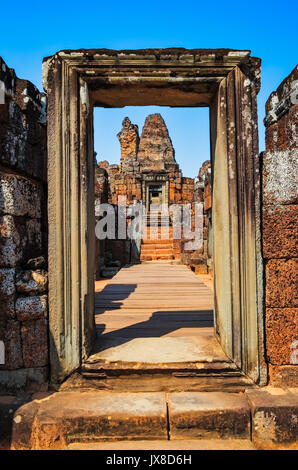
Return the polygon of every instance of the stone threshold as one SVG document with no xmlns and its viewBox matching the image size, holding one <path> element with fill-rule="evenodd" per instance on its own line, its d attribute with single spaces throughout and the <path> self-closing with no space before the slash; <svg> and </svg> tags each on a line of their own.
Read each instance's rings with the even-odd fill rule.
<svg viewBox="0 0 298 470">
<path fill-rule="evenodd" d="M 230 440 L 239 440 L 250 441 L 257 449 L 297 449 L 298 398 L 297 389 L 280 389 L 268 387 L 257 390 L 248 390 L 244 393 L 206 392 L 146 393 L 86 391 L 82 390 L 35 395 L 32 401 L 14 411 L 12 423 L 12 449 L 65 449 L 72 445 L 83 445 L 101 446 L 100 442 L 131 441 L 161 441 L 194 440 L 198 446 L 200 442 L 214 440 L 214 445 L 220 440 L 225 444 Z"/>
</svg>

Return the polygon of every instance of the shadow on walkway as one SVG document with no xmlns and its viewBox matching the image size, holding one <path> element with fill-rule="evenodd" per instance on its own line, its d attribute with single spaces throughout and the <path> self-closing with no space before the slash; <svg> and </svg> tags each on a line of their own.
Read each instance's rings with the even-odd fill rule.
<svg viewBox="0 0 298 470">
<path fill-rule="evenodd" d="M 153 313 L 149 320 L 135 323 L 126 327 L 111 331 L 105 332 L 106 328 L 106 324 L 97 324 L 97 339 L 94 352 L 99 352 L 112 347 L 118 346 L 137 338 L 161 337 L 169 333 L 182 328 L 207 328 L 213 327 L 213 310 L 183 311 L 179 310 L 175 311 L 165 311 L 158 311 Z"/>
</svg>

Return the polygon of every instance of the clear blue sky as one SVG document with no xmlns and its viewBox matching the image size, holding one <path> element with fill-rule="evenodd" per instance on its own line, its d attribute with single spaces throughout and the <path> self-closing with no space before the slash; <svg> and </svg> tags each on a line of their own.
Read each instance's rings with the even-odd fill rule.
<svg viewBox="0 0 298 470">
<path fill-rule="evenodd" d="M 263 129 L 264 105 L 268 96 L 291 71 L 297 63 L 298 30 L 297 26 L 298 0 L 245 1 L 215 1 L 209 2 L 198 0 L 152 0 L 145 2 L 130 0 L 126 2 L 115 0 L 108 2 L 89 0 L 85 2 L 74 0 L 70 1 L 56 0 L 49 2 L 16 0 L 12 3 L 1 1 L 0 54 L 9 67 L 15 68 L 18 77 L 29 79 L 41 89 L 41 62 L 43 57 L 50 55 L 61 49 L 72 48 L 103 48 L 123 49 L 165 47 L 250 49 L 253 55 L 262 58 L 262 87 L 259 96 L 260 151 L 264 148 L 264 133 Z M 162 113 L 168 126 L 176 151 L 176 157 L 187 177 L 197 174 L 199 163 L 208 157 L 208 127 L 206 110 L 163 109 Z M 116 161 L 121 153 L 115 135 L 120 129 L 123 116 L 127 115 L 141 127 L 145 117 L 152 110 L 125 108 L 118 110 L 97 110 L 95 124 L 96 149 L 101 157 Z"/>
</svg>

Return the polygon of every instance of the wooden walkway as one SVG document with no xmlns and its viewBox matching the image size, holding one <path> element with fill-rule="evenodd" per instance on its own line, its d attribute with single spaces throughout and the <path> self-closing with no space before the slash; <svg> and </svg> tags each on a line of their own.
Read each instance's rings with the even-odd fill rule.
<svg viewBox="0 0 298 470">
<path fill-rule="evenodd" d="M 213 333 L 213 293 L 200 279 L 185 266 L 162 263 L 149 263 L 136 265 L 126 268 L 122 268 L 119 272 L 106 286 L 102 291 L 96 294 L 96 312 L 95 318 L 98 331 L 97 358 L 112 361 L 175 362 L 207 360 L 227 360 L 215 339 Z"/>
</svg>

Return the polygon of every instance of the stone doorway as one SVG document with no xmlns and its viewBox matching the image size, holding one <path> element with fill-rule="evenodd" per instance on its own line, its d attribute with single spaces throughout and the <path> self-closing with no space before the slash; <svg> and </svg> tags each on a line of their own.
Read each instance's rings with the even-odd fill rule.
<svg viewBox="0 0 298 470">
<path fill-rule="evenodd" d="M 50 337 L 51 341 L 50 353 L 52 381 L 60 381 L 78 367 L 88 358 L 94 341 L 94 303 L 93 270 L 94 256 L 93 169 L 92 114 L 93 106 L 121 107 L 128 105 L 194 106 L 208 106 L 210 110 L 211 155 L 213 174 L 213 248 L 215 279 L 215 302 L 216 334 L 227 356 L 256 383 L 264 383 L 266 379 L 263 345 L 262 266 L 259 230 L 259 175 L 256 98 L 259 87 L 259 59 L 251 58 L 249 51 L 226 50 L 208 50 L 163 49 L 159 50 L 119 51 L 96 50 L 62 51 L 44 60 L 44 86 L 48 94 L 49 204 Z"/>
<path fill-rule="evenodd" d="M 152 184 L 148 185 L 148 191 L 149 207 L 153 205 L 158 205 L 165 204 L 164 191 L 164 186 L 159 184 Z"/>
<path fill-rule="evenodd" d="M 96 281 L 95 312 L 95 321 L 99 333 L 91 355 L 82 365 L 80 370 L 82 379 L 90 387 L 99 387 L 115 391 L 123 390 L 127 391 L 136 390 L 144 392 L 188 390 L 197 391 L 219 391 L 240 392 L 252 386 L 252 381 L 247 378 L 224 352 L 214 335 L 213 298 L 212 287 L 206 283 L 203 276 L 198 277 L 184 265 L 163 261 L 137 264 L 123 268 L 109 281 Z"/>
</svg>

